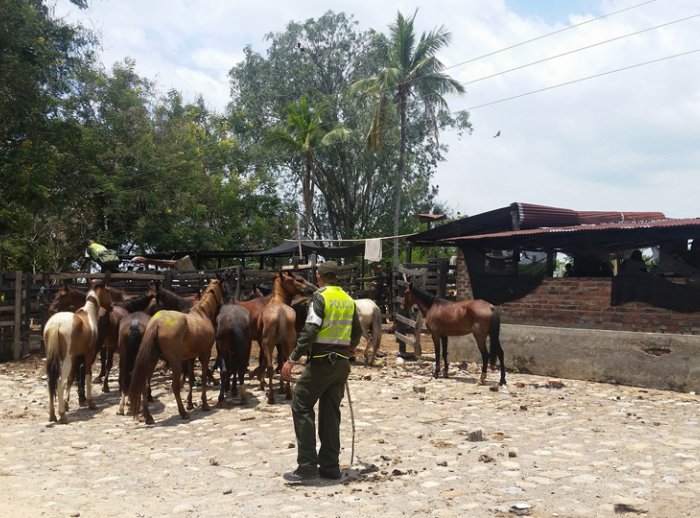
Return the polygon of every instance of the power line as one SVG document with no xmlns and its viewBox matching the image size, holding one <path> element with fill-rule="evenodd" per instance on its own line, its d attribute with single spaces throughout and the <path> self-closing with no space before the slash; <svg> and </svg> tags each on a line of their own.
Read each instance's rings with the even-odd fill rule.
<svg viewBox="0 0 700 518">
<path fill-rule="evenodd" d="M 506 74 L 510 72 L 522 69 L 532 65 L 539 64 L 551 60 L 595 47 L 618 40 L 633 36 L 681 22 L 700 16 L 700 13 L 645 29 L 619 36 L 562 53 L 525 64 L 505 70 L 486 76 L 462 83 L 464 85 L 471 84 L 502 75 Z"/>
<path fill-rule="evenodd" d="M 700 52 L 700 49 L 693 50 L 664 57 L 651 60 L 620 68 L 589 76 L 557 84 L 505 98 L 489 102 L 463 109 L 457 111 L 471 111 L 476 109 L 493 105 L 523 97 L 529 95 L 565 86 L 614 73 L 671 59 L 687 55 L 698 52 Z"/>
<path fill-rule="evenodd" d="M 541 35 L 519 43 L 464 61 L 443 69 L 443 70 L 447 70 L 468 64 L 506 51 L 559 33 L 611 16 L 655 2 L 657 0 L 648 0 L 648 1 L 638 4 L 616 11 L 599 16 L 552 32 Z"/>
</svg>

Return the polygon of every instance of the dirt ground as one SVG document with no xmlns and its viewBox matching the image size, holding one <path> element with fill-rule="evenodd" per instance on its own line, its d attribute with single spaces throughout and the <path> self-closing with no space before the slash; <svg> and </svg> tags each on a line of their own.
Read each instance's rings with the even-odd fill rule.
<svg viewBox="0 0 700 518">
<path fill-rule="evenodd" d="M 318 517 L 357 516 L 505 517 L 509 516 L 570 517 L 642 516 L 671 518 L 697 516 L 700 510 L 700 399 L 696 395 L 508 373 L 508 387 L 496 387 L 497 373 L 490 373 L 487 385 L 476 385 L 477 366 L 452 365 L 450 378 L 434 380 L 430 358 L 408 363 L 397 357 L 394 336 L 385 334 L 381 348 L 386 354 L 375 367 L 353 366 L 349 384 L 352 406 L 344 400 L 342 429 L 344 477 L 339 481 L 322 481 L 306 486 L 285 484 L 280 475 L 296 467 L 296 450 L 289 403 L 280 396 L 272 406 L 253 382 L 249 383 L 250 402 L 244 407 L 236 399 L 207 413 L 196 408 L 187 422 L 180 419 L 166 378 L 154 378 L 154 427 L 117 414 L 116 368 L 112 373 L 112 392 L 103 395 L 95 384 L 97 411 L 78 408 L 74 390 L 68 425 L 49 424 L 44 360 L 37 356 L 0 365 L 0 452 L 0 517 L 57 517 L 262 516 Z M 215 403 L 219 387 L 209 387 L 208 400 Z"/>
</svg>

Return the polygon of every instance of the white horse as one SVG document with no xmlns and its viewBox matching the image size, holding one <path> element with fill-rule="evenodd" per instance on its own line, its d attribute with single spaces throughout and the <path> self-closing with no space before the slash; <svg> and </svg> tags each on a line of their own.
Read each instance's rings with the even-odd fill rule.
<svg viewBox="0 0 700 518">
<path fill-rule="evenodd" d="M 46 363 L 49 397 L 49 421 L 57 421 L 54 406 L 54 399 L 58 400 L 59 423 L 67 424 L 66 413 L 70 387 L 72 368 L 78 356 L 85 355 L 85 367 L 87 402 L 89 408 L 96 408 L 92 399 L 92 367 L 97 351 L 97 320 L 100 306 L 110 312 L 112 307 L 109 289 L 100 281 L 96 281 L 87 294 L 85 305 L 76 311 L 55 313 L 46 323 L 43 336 L 46 350 Z"/>
<path fill-rule="evenodd" d="M 363 331 L 363 335 L 367 343 L 364 351 L 365 365 L 373 365 L 376 355 L 381 343 L 382 329 L 382 319 L 380 307 L 371 299 L 365 298 L 355 300 L 355 304 L 358 315 Z"/>
</svg>

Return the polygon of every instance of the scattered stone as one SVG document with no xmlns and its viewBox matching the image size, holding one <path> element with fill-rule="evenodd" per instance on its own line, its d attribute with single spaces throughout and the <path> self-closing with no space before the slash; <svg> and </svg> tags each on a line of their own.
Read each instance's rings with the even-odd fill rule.
<svg viewBox="0 0 700 518">
<path fill-rule="evenodd" d="M 288 449 L 292 449 L 295 448 L 295 444 L 291 442 L 289 443 L 288 443 L 287 447 Z"/>
<path fill-rule="evenodd" d="M 622 503 L 618 503 L 614 505 L 614 511 L 616 514 L 631 513 L 642 514 L 646 514 L 648 511 L 638 509 L 628 504 Z"/>
<path fill-rule="evenodd" d="M 399 469 L 396 468 L 392 470 L 391 475 L 394 476 L 401 476 L 406 474 L 406 473 Z"/>
<path fill-rule="evenodd" d="M 471 431 L 470 431 L 468 435 L 467 440 L 471 442 L 477 442 L 482 441 L 484 440 L 483 435 L 483 433 L 481 429 L 476 429 Z"/>
<path fill-rule="evenodd" d="M 517 388 L 523 388 L 525 387 L 525 383 L 521 382 L 516 382 L 515 385 Z"/>
<path fill-rule="evenodd" d="M 214 458 L 210 458 L 209 460 L 209 464 L 213 466 L 218 466 L 220 465 L 219 461 Z"/>
<path fill-rule="evenodd" d="M 494 462 L 494 458 L 490 456 L 487 454 L 481 454 L 478 459 L 481 462 L 485 463 L 489 463 Z"/>
<path fill-rule="evenodd" d="M 493 392 L 497 392 L 499 391 L 499 387 L 496 385 L 489 387 L 489 390 Z"/>
<path fill-rule="evenodd" d="M 559 379 L 550 379 L 546 385 L 550 388 L 560 389 L 564 387 L 564 383 Z"/>
<path fill-rule="evenodd" d="M 446 467 L 447 467 L 448 464 L 447 461 L 439 461 L 438 463 L 437 461 L 437 466 Z"/>
<path fill-rule="evenodd" d="M 513 451 L 509 451 L 508 454 L 509 458 L 513 458 L 517 457 L 517 453 Z"/>
<path fill-rule="evenodd" d="M 526 411 L 528 410 L 528 406 L 526 405 L 520 405 L 520 407 L 519 407 L 521 411 Z"/>
<path fill-rule="evenodd" d="M 369 381 L 373 380 L 372 379 L 372 375 L 371 373 L 369 374 L 365 374 L 362 378 L 362 380 Z"/>
<path fill-rule="evenodd" d="M 223 494 L 225 495 L 232 494 L 233 490 L 232 488 L 226 488 L 228 489 L 224 489 Z"/>
<path fill-rule="evenodd" d="M 414 385 L 413 387 L 413 391 L 417 393 L 425 393 L 426 391 L 426 390 L 425 386 L 420 386 Z"/>
<path fill-rule="evenodd" d="M 510 507 L 510 512 L 516 515 L 520 516 L 524 516 L 529 515 L 531 510 L 531 506 L 523 501 L 518 503 L 514 504 Z"/>
<path fill-rule="evenodd" d="M 247 421 L 254 420 L 255 418 L 255 416 L 245 416 L 240 418 L 241 421 Z"/>
</svg>

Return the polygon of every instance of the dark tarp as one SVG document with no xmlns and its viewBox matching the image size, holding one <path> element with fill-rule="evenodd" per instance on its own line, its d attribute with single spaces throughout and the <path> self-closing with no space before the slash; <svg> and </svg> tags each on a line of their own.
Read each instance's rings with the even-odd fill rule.
<svg viewBox="0 0 700 518">
<path fill-rule="evenodd" d="M 687 284 L 677 283 L 660 276 L 648 274 L 644 275 L 627 276 L 619 275 L 612 279 L 611 300 L 611 305 L 615 306 L 632 301 L 644 302 L 654 306 L 680 312 L 687 313 L 700 311 L 700 280 L 689 279 Z"/>
</svg>

